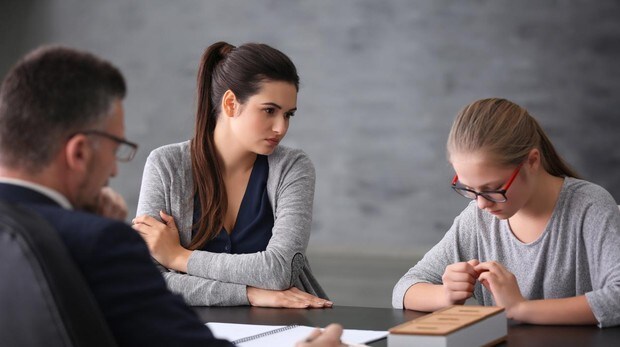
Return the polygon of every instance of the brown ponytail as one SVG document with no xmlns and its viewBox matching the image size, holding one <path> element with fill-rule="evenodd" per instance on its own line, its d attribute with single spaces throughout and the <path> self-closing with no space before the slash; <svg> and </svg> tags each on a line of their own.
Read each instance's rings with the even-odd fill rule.
<svg viewBox="0 0 620 347">
<path fill-rule="evenodd" d="M 214 130 L 220 110 L 222 97 L 227 90 L 231 90 L 241 105 L 251 96 L 259 92 L 262 81 L 280 81 L 291 82 L 298 90 L 299 80 L 295 66 L 285 54 L 269 46 L 262 44 L 248 43 L 236 48 L 225 42 L 217 42 L 206 49 L 202 56 L 197 77 L 197 105 L 194 135 L 190 142 L 192 170 L 194 189 L 193 196 L 197 195 L 200 206 L 200 217 L 194 226 L 197 230 L 189 246 L 193 250 L 201 248 L 219 233 L 222 227 L 228 200 L 223 180 L 222 165 L 214 144 Z"/>
<path fill-rule="evenodd" d="M 548 137 L 537 121 L 522 107 L 506 99 L 490 98 L 476 101 L 464 107 L 459 113 L 452 126 L 447 143 L 448 154 L 459 152 L 472 152 L 483 150 L 495 156 L 496 160 L 505 165 L 517 165 L 525 160 L 531 149 L 538 148 L 541 152 L 541 162 L 546 171 L 553 176 L 579 178 L 578 174 L 566 164 L 556 151 Z"/>
<path fill-rule="evenodd" d="M 201 247 L 213 237 L 213 231 L 221 229 L 223 222 L 223 213 L 227 207 L 227 195 L 223 183 L 221 168 L 221 162 L 215 149 L 213 134 L 215 127 L 217 115 L 214 101 L 211 96 L 211 85 L 213 72 L 218 65 L 234 47 L 224 42 L 217 42 L 209 47 L 202 56 L 197 79 L 197 102 L 196 121 L 194 133 L 190 146 L 191 150 L 192 174 L 194 185 L 194 194 L 198 195 L 202 213 L 197 223 L 197 229 L 208 231 L 201 233 L 197 233 L 188 247 L 193 250 Z M 205 178 L 204 173 L 208 173 Z"/>
</svg>

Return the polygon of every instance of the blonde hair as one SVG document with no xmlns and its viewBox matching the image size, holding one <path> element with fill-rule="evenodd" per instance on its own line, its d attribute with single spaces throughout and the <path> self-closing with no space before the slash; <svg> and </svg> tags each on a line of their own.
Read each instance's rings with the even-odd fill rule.
<svg viewBox="0 0 620 347">
<path fill-rule="evenodd" d="M 503 165 L 517 165 L 524 161 L 532 149 L 537 148 L 541 153 L 541 161 L 544 168 L 551 175 L 561 177 L 579 177 L 577 173 L 567 165 L 557 152 L 538 122 L 530 115 L 526 109 L 506 99 L 489 98 L 475 101 L 463 108 L 457 116 L 452 126 L 447 143 L 448 158 L 453 153 L 483 151 L 491 155 Z"/>
</svg>

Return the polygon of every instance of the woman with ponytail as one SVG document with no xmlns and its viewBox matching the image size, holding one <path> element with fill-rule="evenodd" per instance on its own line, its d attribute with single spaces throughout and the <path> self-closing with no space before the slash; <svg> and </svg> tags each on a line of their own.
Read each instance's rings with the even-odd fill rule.
<svg viewBox="0 0 620 347">
<path fill-rule="evenodd" d="M 431 312 L 450 305 L 461 304 L 473 296 L 480 305 L 495 305 L 504 307 L 508 318 L 532 324 L 597 324 L 601 327 L 620 325 L 620 211 L 612 196 L 602 187 L 580 179 L 560 157 L 536 120 L 523 108 L 505 99 L 486 99 L 476 101 L 464 108 L 454 121 L 447 144 L 448 159 L 456 172 L 450 187 L 464 197 L 473 200 L 457 218 L 442 240 L 402 277 L 393 290 L 393 307 Z"/>
<path fill-rule="evenodd" d="M 219 41 L 207 48 L 202 57 L 197 80 L 197 110 L 194 136 L 190 141 L 164 146 L 153 151 L 148 158 L 145 166 L 138 206 L 138 216 L 133 220 L 134 227 L 145 240 L 154 259 L 163 266 L 163 274 L 170 289 L 179 294 L 191 305 L 247 305 L 273 307 L 328 307 L 332 305 L 310 271 L 305 254 L 310 235 L 315 178 L 314 166 L 304 152 L 278 145 L 285 135 L 296 110 L 299 79 L 295 66 L 285 54 L 267 45 L 250 43 L 237 47 Z"/>
</svg>

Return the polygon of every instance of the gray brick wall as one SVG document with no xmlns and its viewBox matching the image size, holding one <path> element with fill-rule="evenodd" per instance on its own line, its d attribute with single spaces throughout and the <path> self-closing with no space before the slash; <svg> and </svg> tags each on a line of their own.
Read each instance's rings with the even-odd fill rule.
<svg viewBox="0 0 620 347">
<path fill-rule="evenodd" d="M 252 41 L 269 43 L 289 54 L 297 65 L 302 79 L 297 115 L 284 143 L 305 149 L 315 163 L 318 175 L 315 205 L 314 231 L 310 247 L 313 252 L 357 252 L 406 255 L 422 253 L 439 240 L 465 202 L 447 188 L 453 172 L 445 159 L 445 140 L 453 117 L 464 104 L 481 97 L 504 96 L 526 106 L 541 121 L 562 154 L 587 178 L 607 188 L 620 201 L 620 118 L 617 113 L 620 108 L 620 3 L 614 0 L 586 1 L 483 1 L 375 1 L 371 0 L 259 1 L 8 1 L 0 3 L 0 71 L 3 75 L 16 58 L 40 43 L 56 42 L 91 50 L 115 62 L 125 73 L 130 87 L 126 107 L 127 137 L 142 144 L 135 162 L 121 165 L 120 174 L 112 183 L 135 209 L 144 160 L 152 148 L 189 138 L 193 124 L 195 70 L 204 47 L 222 39 L 235 44 Z"/>
</svg>

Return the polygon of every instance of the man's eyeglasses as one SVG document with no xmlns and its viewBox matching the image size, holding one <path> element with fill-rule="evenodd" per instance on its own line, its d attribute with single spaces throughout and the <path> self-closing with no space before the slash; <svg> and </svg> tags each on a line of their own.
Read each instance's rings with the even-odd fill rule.
<svg viewBox="0 0 620 347">
<path fill-rule="evenodd" d="M 524 163 L 520 163 L 517 167 L 506 184 L 502 188 L 498 190 L 494 190 L 478 192 L 474 190 L 461 186 L 457 186 L 458 179 L 458 175 L 454 176 L 451 186 L 454 191 L 463 196 L 472 200 L 476 200 L 478 196 L 481 196 L 489 201 L 498 203 L 502 203 L 507 201 L 506 193 L 518 174 L 523 164 Z"/>
<path fill-rule="evenodd" d="M 92 135 L 100 136 L 114 141 L 118 143 L 115 154 L 117 160 L 123 162 L 128 162 L 132 160 L 137 152 L 138 146 L 137 144 L 116 136 L 103 131 L 95 130 L 85 130 L 77 132 L 70 137 L 77 135 L 77 134 Z"/>
</svg>

